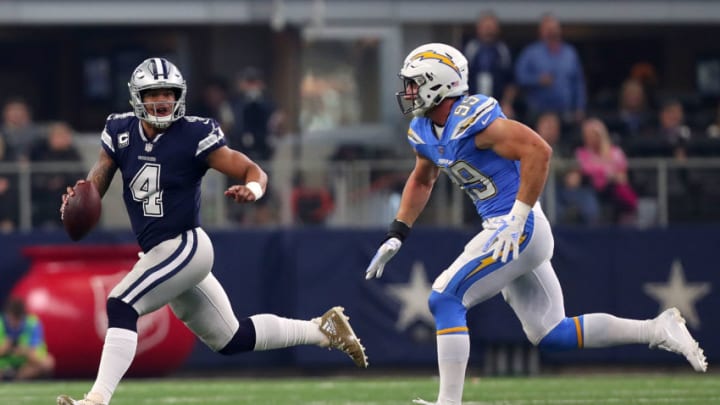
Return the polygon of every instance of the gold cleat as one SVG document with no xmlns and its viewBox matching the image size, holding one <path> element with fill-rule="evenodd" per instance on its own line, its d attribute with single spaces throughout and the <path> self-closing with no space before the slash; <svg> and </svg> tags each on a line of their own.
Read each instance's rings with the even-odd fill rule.
<svg viewBox="0 0 720 405">
<path fill-rule="evenodd" d="M 66 395 L 62 395 L 58 396 L 56 401 L 57 405 L 105 405 L 100 395 L 95 393 L 91 393 L 86 395 L 84 399 L 79 400 L 75 400 L 70 397 Z"/>
<path fill-rule="evenodd" d="M 349 356 L 359 368 L 368 368 L 368 360 L 365 354 L 365 349 L 360 342 L 349 323 L 349 317 L 344 314 L 344 307 L 337 306 L 332 308 L 320 317 L 312 320 L 318 323 L 320 331 L 328 338 L 329 342 L 328 347 L 340 350 Z"/>
</svg>

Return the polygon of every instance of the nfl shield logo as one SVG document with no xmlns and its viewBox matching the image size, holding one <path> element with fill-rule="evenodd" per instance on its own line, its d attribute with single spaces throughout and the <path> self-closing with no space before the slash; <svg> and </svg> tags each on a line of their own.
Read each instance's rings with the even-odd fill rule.
<svg viewBox="0 0 720 405">
<path fill-rule="evenodd" d="M 151 152 L 153 148 L 153 144 L 149 143 L 146 143 L 145 146 L 145 152 Z"/>
<path fill-rule="evenodd" d="M 437 149 L 439 153 L 440 154 L 444 154 L 445 150 L 444 146 L 438 146 Z"/>
</svg>

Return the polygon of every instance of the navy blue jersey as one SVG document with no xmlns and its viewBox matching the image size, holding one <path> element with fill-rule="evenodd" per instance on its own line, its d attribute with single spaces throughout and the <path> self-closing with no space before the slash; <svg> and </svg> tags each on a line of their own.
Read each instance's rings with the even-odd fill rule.
<svg viewBox="0 0 720 405">
<path fill-rule="evenodd" d="M 133 230 L 143 251 L 147 251 L 161 242 L 200 225 L 199 216 L 201 192 L 201 180 L 209 167 L 206 160 L 209 153 L 226 144 L 224 135 L 215 119 L 186 116 L 176 121 L 162 133 L 149 140 L 145 136 L 140 120 L 130 113 L 113 114 L 108 117 L 101 137 L 104 150 L 113 160 L 122 173 L 123 185 L 123 196 Z"/>
<path fill-rule="evenodd" d="M 498 155 L 492 150 L 480 150 L 475 147 L 474 137 L 498 118 L 505 118 L 495 98 L 478 95 L 460 97 L 455 103 L 439 138 L 435 134 L 432 121 L 425 117 L 417 117 L 412 120 L 408 132 L 408 140 L 418 154 L 432 161 L 469 195 L 475 205 L 477 212 L 485 219 L 506 214 L 510 211 L 515 201 L 520 182 L 519 162 L 506 159 Z"/>
</svg>

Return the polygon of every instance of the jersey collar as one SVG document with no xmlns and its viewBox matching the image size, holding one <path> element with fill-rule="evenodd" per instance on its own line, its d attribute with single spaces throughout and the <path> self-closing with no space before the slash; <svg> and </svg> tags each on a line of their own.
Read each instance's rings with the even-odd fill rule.
<svg viewBox="0 0 720 405">
<path fill-rule="evenodd" d="M 142 140 L 147 143 L 157 143 L 158 140 L 163 136 L 165 132 L 160 133 L 155 136 L 152 140 L 149 140 L 146 136 L 144 132 L 144 129 L 142 125 L 142 121 L 138 120 L 139 135 L 140 134 Z"/>
</svg>

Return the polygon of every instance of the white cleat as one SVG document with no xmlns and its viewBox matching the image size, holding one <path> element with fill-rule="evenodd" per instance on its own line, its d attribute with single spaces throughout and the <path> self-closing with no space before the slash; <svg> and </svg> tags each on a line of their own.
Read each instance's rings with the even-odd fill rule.
<svg viewBox="0 0 720 405">
<path fill-rule="evenodd" d="M 83 398 L 85 399 L 76 400 L 66 395 L 62 395 L 58 396 L 56 401 L 57 405 L 105 405 L 102 398 L 99 394 L 95 393 L 89 393 Z"/>
<path fill-rule="evenodd" d="M 414 404 L 427 405 L 436 405 L 436 403 L 434 402 L 430 402 L 423 400 L 419 398 L 417 398 L 412 401 Z"/>
<path fill-rule="evenodd" d="M 359 367 L 365 368 L 368 367 L 368 360 L 365 354 L 365 349 L 362 345 L 349 324 L 349 318 L 344 313 L 344 307 L 336 306 L 329 310 L 319 318 L 314 318 L 312 321 L 318 324 L 320 331 L 329 339 L 329 347 L 340 350 L 347 354 L 355 363 Z"/>
<path fill-rule="evenodd" d="M 707 369 L 707 362 L 703 351 L 699 346 L 698 342 L 691 336 L 685 324 L 685 320 L 681 315 L 677 308 L 670 308 L 663 312 L 654 319 L 655 325 L 655 340 L 649 344 L 650 348 L 660 348 L 664 350 L 683 355 L 697 372 L 705 372 Z"/>
</svg>

